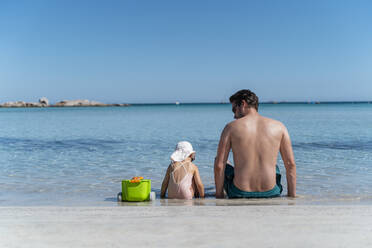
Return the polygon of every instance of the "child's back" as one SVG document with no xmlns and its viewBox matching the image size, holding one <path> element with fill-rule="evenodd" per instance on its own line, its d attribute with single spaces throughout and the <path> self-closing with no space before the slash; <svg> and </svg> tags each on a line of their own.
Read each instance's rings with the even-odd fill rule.
<svg viewBox="0 0 372 248">
<path fill-rule="evenodd" d="M 192 199 L 194 195 L 193 174 L 194 174 L 193 165 L 192 163 L 188 161 L 178 162 L 170 164 L 171 169 L 168 187 L 168 198 L 185 199 Z"/>
</svg>

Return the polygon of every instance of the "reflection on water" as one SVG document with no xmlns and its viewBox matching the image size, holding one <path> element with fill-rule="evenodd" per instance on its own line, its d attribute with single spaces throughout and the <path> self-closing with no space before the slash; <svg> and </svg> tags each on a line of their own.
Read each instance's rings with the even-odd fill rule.
<svg viewBox="0 0 372 248">
<path fill-rule="evenodd" d="M 296 149 L 300 149 L 307 150 L 311 149 L 316 150 L 328 149 L 343 150 L 354 150 L 358 151 L 371 150 L 372 148 L 372 140 L 346 140 L 344 141 L 322 142 L 311 142 L 307 143 L 303 142 L 293 143 L 293 148 Z"/>
<path fill-rule="evenodd" d="M 209 198 L 188 200 L 170 199 L 156 199 L 155 201 L 139 202 L 117 202 L 117 206 L 262 206 L 285 205 L 340 205 L 366 204 L 368 205 L 372 204 L 372 196 L 368 196 L 360 197 L 351 196 L 340 198 L 336 197 L 330 198 L 323 198 L 313 197 L 297 196 L 296 198 L 284 197 L 261 199 L 221 199 Z"/>
<path fill-rule="evenodd" d="M 272 198 L 253 198 L 217 199 L 213 196 L 207 196 L 204 198 L 197 198 L 190 200 L 160 198 L 160 194 L 157 193 L 156 200 L 152 201 L 138 202 L 118 202 L 116 198 L 110 198 L 120 206 L 250 206 L 255 205 L 261 206 L 284 205 L 343 205 L 363 204 L 372 205 L 372 195 L 351 195 L 335 196 L 321 197 L 310 195 L 297 195 L 295 198 L 291 197 L 283 196 Z"/>
</svg>

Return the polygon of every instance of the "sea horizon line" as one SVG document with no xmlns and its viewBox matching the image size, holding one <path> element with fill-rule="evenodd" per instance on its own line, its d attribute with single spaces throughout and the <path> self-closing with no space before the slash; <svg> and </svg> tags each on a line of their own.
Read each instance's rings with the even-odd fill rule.
<svg viewBox="0 0 372 248">
<path fill-rule="evenodd" d="M 372 100 L 370 101 L 265 101 L 258 103 L 261 104 L 364 104 L 372 104 Z M 152 105 L 214 105 L 227 104 L 231 104 L 228 102 L 162 102 L 158 103 L 126 103 L 133 106 Z"/>
</svg>

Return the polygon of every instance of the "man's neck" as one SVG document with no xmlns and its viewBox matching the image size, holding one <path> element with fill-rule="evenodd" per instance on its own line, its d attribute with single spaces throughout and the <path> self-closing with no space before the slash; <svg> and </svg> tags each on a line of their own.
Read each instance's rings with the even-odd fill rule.
<svg viewBox="0 0 372 248">
<path fill-rule="evenodd" d="M 259 114 L 256 109 L 251 107 L 252 108 L 249 108 L 245 109 L 243 113 L 243 117 L 249 116 L 253 117 L 254 116 L 259 116 Z"/>
</svg>

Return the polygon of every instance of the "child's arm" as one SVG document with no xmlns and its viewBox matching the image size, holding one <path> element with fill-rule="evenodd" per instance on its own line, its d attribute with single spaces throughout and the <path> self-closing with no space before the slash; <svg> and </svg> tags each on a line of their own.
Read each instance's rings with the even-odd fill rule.
<svg viewBox="0 0 372 248">
<path fill-rule="evenodd" d="M 194 180 L 199 193 L 199 197 L 202 198 L 204 198 L 204 186 L 201 180 L 198 168 L 197 166 L 193 166 L 195 167 L 194 174 Z"/>
<path fill-rule="evenodd" d="M 162 183 L 161 190 L 161 198 L 165 198 L 165 196 L 168 186 L 170 174 L 170 171 L 171 165 L 169 165 Z"/>
</svg>

